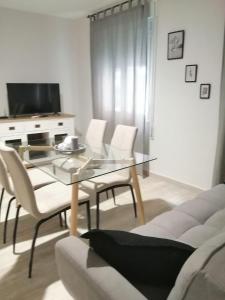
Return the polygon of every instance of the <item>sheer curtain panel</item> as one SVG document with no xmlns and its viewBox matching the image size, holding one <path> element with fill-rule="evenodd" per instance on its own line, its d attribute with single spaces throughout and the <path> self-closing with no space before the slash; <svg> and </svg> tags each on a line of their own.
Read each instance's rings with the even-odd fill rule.
<svg viewBox="0 0 225 300">
<path fill-rule="evenodd" d="M 132 125 L 138 127 L 138 134 L 136 144 L 138 151 L 148 154 L 152 113 L 150 111 L 150 102 L 151 70 L 151 66 L 152 57 L 151 52 L 152 46 L 150 33 L 153 25 L 149 18 L 150 12 L 149 1 L 129 1 L 127 5 L 121 5 L 118 7 L 95 15 L 91 17 L 91 47 L 92 81 L 93 103 L 94 118 L 106 119 L 109 123 L 108 139 L 110 139 L 117 124 Z"/>
</svg>

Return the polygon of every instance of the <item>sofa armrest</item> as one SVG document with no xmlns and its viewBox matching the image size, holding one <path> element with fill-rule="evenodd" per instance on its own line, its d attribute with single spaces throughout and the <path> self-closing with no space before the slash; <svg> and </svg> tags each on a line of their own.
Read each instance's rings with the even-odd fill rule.
<svg viewBox="0 0 225 300">
<path fill-rule="evenodd" d="M 133 300 L 146 300 L 146 298 L 129 282 L 118 272 L 114 268 L 109 265 L 100 257 L 87 245 L 78 238 L 74 237 L 68 237 L 56 243 L 56 261 L 59 275 L 68 291 L 74 299 L 79 300 L 122 300 L 126 299 Z"/>
</svg>

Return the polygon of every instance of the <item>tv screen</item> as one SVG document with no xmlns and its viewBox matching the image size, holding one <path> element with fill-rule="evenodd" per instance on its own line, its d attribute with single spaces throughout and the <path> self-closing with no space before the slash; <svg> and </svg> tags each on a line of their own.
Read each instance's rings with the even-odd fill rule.
<svg viewBox="0 0 225 300">
<path fill-rule="evenodd" d="M 9 113 L 11 116 L 24 115 L 40 114 L 57 113 L 61 111 L 60 101 L 60 97 L 59 84 L 57 83 L 7 83 Z"/>
</svg>

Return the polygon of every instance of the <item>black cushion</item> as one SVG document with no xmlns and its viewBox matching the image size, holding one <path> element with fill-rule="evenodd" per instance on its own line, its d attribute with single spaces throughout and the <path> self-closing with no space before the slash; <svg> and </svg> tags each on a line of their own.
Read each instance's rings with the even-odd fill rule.
<svg viewBox="0 0 225 300">
<path fill-rule="evenodd" d="M 136 282 L 159 285 L 173 286 L 182 266 L 187 259 L 195 250 L 195 248 L 180 242 L 174 241 L 173 240 L 144 236 L 128 232 L 107 230 L 92 230 L 82 235 L 82 237 L 90 240 L 90 245 L 98 255 L 99 255 L 131 282 Z"/>
<path fill-rule="evenodd" d="M 172 286 L 168 285 L 153 285 L 148 283 L 142 283 L 134 281 L 131 281 L 131 284 L 144 295 L 147 299 L 152 300 L 166 300 L 171 292 Z"/>
</svg>

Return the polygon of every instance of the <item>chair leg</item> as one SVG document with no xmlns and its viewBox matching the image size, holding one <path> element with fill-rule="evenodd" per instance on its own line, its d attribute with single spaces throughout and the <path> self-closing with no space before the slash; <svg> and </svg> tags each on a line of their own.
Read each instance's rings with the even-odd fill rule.
<svg viewBox="0 0 225 300">
<path fill-rule="evenodd" d="M 99 229 L 100 218 L 99 207 L 100 198 L 100 194 L 101 193 L 97 192 L 96 197 L 96 228 Z"/>
<path fill-rule="evenodd" d="M 6 189 L 2 188 L 0 199 L 0 214 L 1 212 L 1 208 L 4 195 L 5 190 Z"/>
<path fill-rule="evenodd" d="M 87 224 L 88 230 L 91 230 L 91 218 L 90 207 L 90 203 L 88 200 L 86 204 L 87 219 Z"/>
<path fill-rule="evenodd" d="M 15 222 L 14 226 L 13 239 L 13 253 L 16 254 L 15 249 L 16 244 L 17 230 L 18 224 L 19 214 L 21 207 L 21 205 L 18 205 L 16 212 Z"/>
<path fill-rule="evenodd" d="M 130 189 L 132 195 L 133 203 L 134 210 L 135 218 L 137 218 L 137 211 L 135 198 L 133 189 L 132 185 L 128 185 Z"/>
<path fill-rule="evenodd" d="M 108 200 L 109 198 L 108 189 L 107 191 L 106 189 L 106 196 Z"/>
<path fill-rule="evenodd" d="M 40 226 L 43 222 L 43 220 L 42 220 L 38 222 L 37 222 L 35 226 L 34 236 L 33 237 L 31 249 L 30 256 L 29 267 L 28 274 L 28 278 L 31 278 L 32 276 L 33 259 L 34 255 L 35 245 L 38 233 Z"/>
<path fill-rule="evenodd" d="M 113 187 L 112 190 L 111 189 L 113 197 L 114 205 L 116 205 L 115 192 Z"/>
<path fill-rule="evenodd" d="M 56 169 L 55 165 L 52 165 L 53 169 L 53 173 L 55 176 L 56 173 Z"/>
<path fill-rule="evenodd" d="M 15 201 L 15 197 L 13 197 L 9 200 L 7 210 L 5 218 L 4 226 L 3 235 L 3 242 L 5 245 L 7 237 L 7 232 L 8 218 L 10 210 L 11 204 L 13 201 L 14 199 Z"/>
<path fill-rule="evenodd" d="M 59 214 L 63 213 L 64 211 L 59 211 L 61 212 L 57 212 L 44 219 L 41 220 L 36 223 L 34 233 L 31 247 L 30 256 L 29 265 L 28 274 L 28 278 L 31 278 L 32 276 L 32 272 L 33 262 L 35 247 L 36 241 L 38 234 L 39 229 L 42 223 L 43 223 L 51 219 Z M 70 206 L 68 206 L 66 210 L 65 208 L 65 211 L 70 208 Z"/>
<path fill-rule="evenodd" d="M 58 216 L 59 216 L 59 221 L 60 227 L 63 227 L 62 218 L 61 212 Z"/>
<path fill-rule="evenodd" d="M 67 221 L 67 214 L 65 209 L 64 214 L 64 218 L 65 228 L 68 228 Z"/>
</svg>

